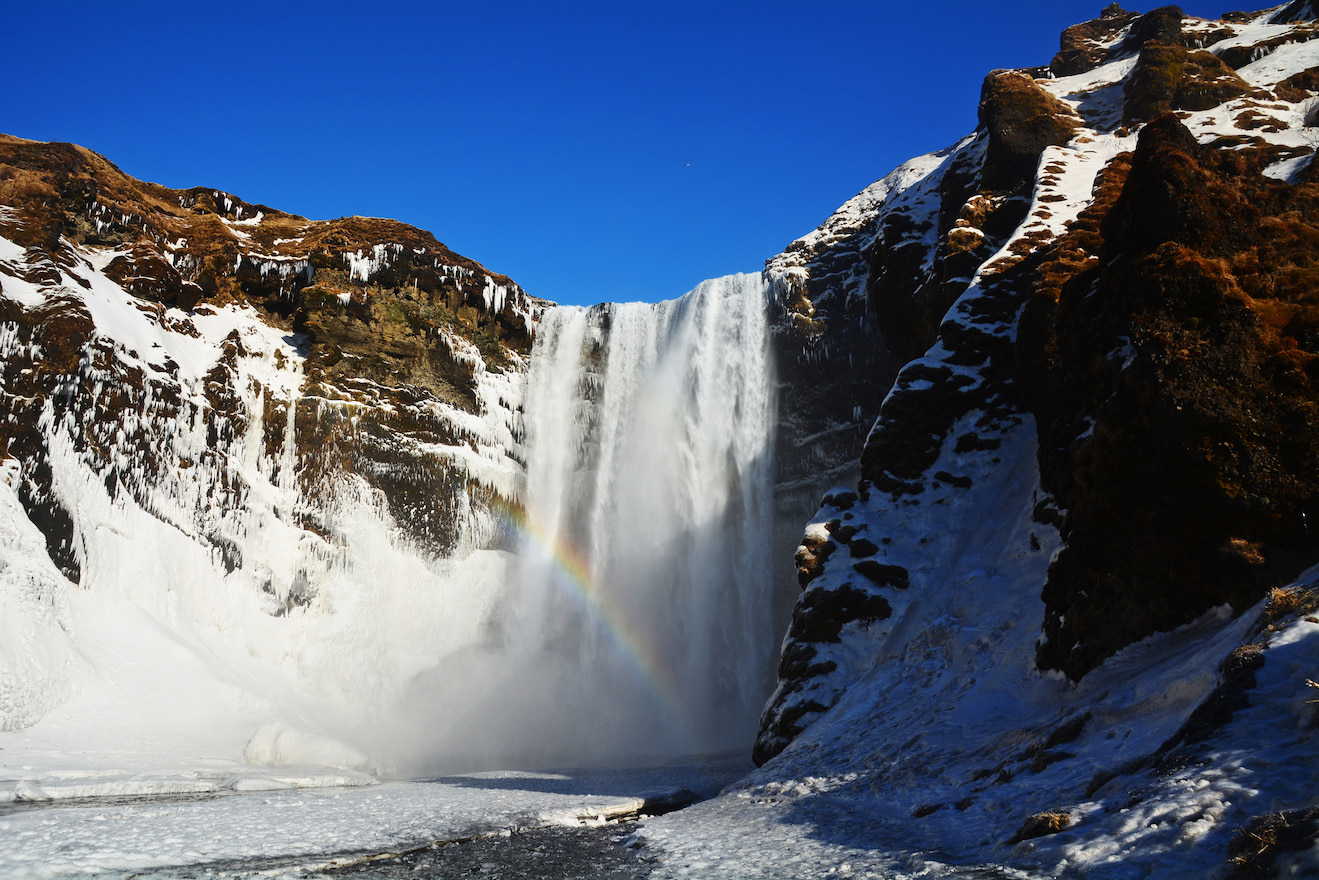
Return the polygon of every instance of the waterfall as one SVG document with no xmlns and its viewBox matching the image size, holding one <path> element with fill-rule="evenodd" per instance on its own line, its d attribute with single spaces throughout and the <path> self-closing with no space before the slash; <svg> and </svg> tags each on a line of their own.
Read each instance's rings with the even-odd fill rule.
<svg viewBox="0 0 1319 880">
<path fill-rule="evenodd" d="M 429 698 L 448 708 L 431 728 L 445 754 L 503 763 L 511 760 L 608 761 L 748 747 L 769 682 L 774 646 L 770 617 L 774 394 L 763 283 L 759 275 L 736 275 L 705 282 L 678 301 L 553 308 L 543 317 L 532 356 L 526 396 L 527 476 L 521 509 L 508 516 L 516 557 L 509 586 L 484 646 L 436 671 Z"/>
</svg>

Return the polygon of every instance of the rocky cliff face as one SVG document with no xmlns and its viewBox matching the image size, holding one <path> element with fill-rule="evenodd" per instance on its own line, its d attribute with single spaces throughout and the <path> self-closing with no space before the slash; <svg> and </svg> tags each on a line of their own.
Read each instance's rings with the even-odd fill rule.
<svg viewBox="0 0 1319 880">
<path fill-rule="evenodd" d="M 990 73 L 982 90 L 978 130 L 947 150 L 905 163 L 768 266 L 787 282 L 823 267 L 839 282 L 796 286 L 808 303 L 847 290 L 899 368 L 859 454 L 860 479 L 826 493 L 795 553 L 801 588 L 754 754 L 763 767 L 686 822 L 709 823 L 712 842 L 755 828 L 809 827 L 808 839 L 904 855 L 875 870 L 949 877 L 999 864 L 1031 876 L 1295 877 L 1318 865 L 1311 766 L 1317 726 L 1308 679 L 1319 658 L 1316 418 L 1313 325 L 1319 28 L 1312 3 L 1300 2 L 1207 22 L 1168 6 L 1142 15 L 1114 6 L 1063 33 L 1060 51 L 1046 67 Z M 686 855 L 719 861 L 719 843 Z"/>
<path fill-rule="evenodd" d="M 914 160 L 861 194 L 821 227 L 768 265 L 790 285 L 803 252 L 830 273 L 803 298 L 824 300 L 842 290 L 864 291 L 864 316 L 902 367 L 864 444 L 857 488 L 831 491 L 796 552 L 801 593 L 782 655 L 779 686 L 764 715 L 756 760 L 771 758 L 832 705 L 871 666 L 908 651 L 920 595 L 950 576 L 948 533 L 963 529 L 981 481 L 1029 462 L 1040 474 L 1029 503 L 1034 524 L 1012 552 L 1030 561 L 1043 618 L 1035 664 L 1077 680 L 1124 647 L 1226 605 L 1239 614 L 1319 558 L 1310 524 L 1317 491 L 1310 361 L 1314 175 L 1310 110 L 1317 91 L 1313 12 L 1304 4 L 1213 22 L 1185 17 L 1174 6 L 1139 15 L 1112 5 L 1093 21 L 1067 29 L 1049 67 L 992 73 L 984 80 L 977 131 L 946 151 Z M 1002 545 L 1010 529 L 984 539 Z M 1019 445 L 1034 434 L 1037 453 Z"/>
<path fill-rule="evenodd" d="M 226 446 L 254 432 L 271 478 L 298 498 L 280 517 L 328 540 L 334 529 L 322 516 L 329 495 L 355 480 L 381 501 L 410 542 L 441 556 L 490 539 L 492 501 L 510 496 L 518 461 L 516 374 L 529 356 L 533 324 L 542 306 L 508 279 L 450 251 L 429 234 L 397 222 L 356 217 L 313 222 L 210 189 L 172 190 L 130 178 L 102 157 L 74 145 L 36 143 L 0 137 L 0 233 L 11 243 L 4 258 L 5 446 L 24 465 L 21 497 L 31 519 L 42 526 L 59 567 L 77 580 L 81 559 L 48 459 L 54 430 L 63 425 L 77 454 L 114 493 L 126 492 L 146 507 L 180 467 L 206 467 L 223 490 L 211 512 L 221 520 L 240 509 L 252 489 L 226 462 L 240 456 Z M 127 350 L 92 302 L 99 293 L 113 298 L 112 284 L 129 297 L 114 304 L 155 333 L 208 347 L 206 364 L 180 363 L 165 343 L 148 350 Z M 229 568 L 243 565 L 218 524 L 194 523 L 200 537 L 224 554 Z M 207 438 L 196 456 L 178 451 L 186 430 Z M 283 602 L 299 588 L 279 583 L 270 587 Z"/>
<path fill-rule="evenodd" d="M 12 526 L 0 540 L 0 602 L 7 629 L 0 643 L 0 729 L 25 728 L 85 685 L 87 634 L 130 606 L 223 665 L 274 705 L 341 705 L 346 717 L 367 717 L 400 698 L 400 687 L 455 649 L 446 636 L 477 642 L 503 576 L 499 552 L 471 553 L 499 547 L 523 477 L 522 392 L 535 321 L 546 306 L 506 278 L 450 251 L 429 234 L 397 222 L 367 218 L 309 221 L 211 189 L 172 190 L 128 177 L 103 158 L 80 147 L 0 138 L 0 448 Z M 451 583 L 490 582 L 489 601 L 457 602 Z M 444 567 L 461 563 L 486 573 L 457 577 Z"/>
</svg>

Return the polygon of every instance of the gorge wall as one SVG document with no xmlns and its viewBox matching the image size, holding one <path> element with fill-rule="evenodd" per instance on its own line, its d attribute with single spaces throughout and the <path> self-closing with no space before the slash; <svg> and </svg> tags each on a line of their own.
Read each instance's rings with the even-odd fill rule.
<svg viewBox="0 0 1319 880">
<path fill-rule="evenodd" d="M 1037 432 L 1040 475 L 1032 515 L 1039 523 L 1024 552 L 1045 554 L 1049 571 L 1040 586 L 1045 616 L 1036 663 L 1077 679 L 1126 645 L 1189 622 L 1224 603 L 1240 613 L 1319 558 L 1308 524 L 1315 497 L 1309 331 L 1312 148 L 1304 132 L 1316 85 L 1311 48 L 1312 15 L 1301 7 L 1217 22 L 1189 19 L 1172 6 L 1139 16 L 1113 5 L 1100 18 L 1068 30 L 1049 68 L 991 73 L 983 83 L 977 132 L 948 150 L 912 161 L 856 198 L 815 235 L 845 221 L 864 242 L 847 265 L 865 280 L 869 307 L 885 339 L 906 362 L 864 446 L 859 486 L 830 494 L 797 553 L 803 589 L 780 666 L 780 687 L 766 714 L 757 753 L 765 761 L 830 704 L 858 671 L 832 657 L 857 650 L 844 630 L 869 643 L 856 662 L 879 656 L 937 557 L 937 532 L 956 528 L 954 514 L 935 511 L 973 488 L 972 473 L 1006 465 L 1005 445 L 1023 429 Z M 901 548 L 886 524 L 867 519 L 884 509 L 926 521 L 915 547 Z M 1051 560 L 1042 534 L 1057 531 L 1062 542 Z"/>
<path fill-rule="evenodd" d="M 935 876 L 1003 864 L 1035 876 L 1278 877 L 1316 867 L 1312 753 L 1316 726 L 1307 673 L 1319 659 L 1316 576 L 1313 350 L 1315 139 L 1319 35 L 1312 3 L 1298 2 L 1210 22 L 1166 6 L 1141 15 L 1111 4 L 1097 19 L 1068 28 L 1048 66 L 990 73 L 982 85 L 978 128 L 953 147 L 903 164 L 766 266 L 769 277 L 802 294 L 797 323 L 807 327 L 812 299 L 851 289 L 896 373 L 863 446 L 858 480 L 828 491 L 795 551 L 800 590 L 754 753 L 761 769 L 682 822 L 722 822 L 723 834 L 773 815 L 811 827 L 813 839 L 908 852 L 890 871 Z M 846 281 L 810 287 L 812 273 Z"/>
<path fill-rule="evenodd" d="M 152 636 L 166 632 L 205 661 L 196 678 L 251 694 L 244 725 L 280 706 L 291 721 L 322 728 L 368 728 L 404 692 L 409 680 L 477 636 L 490 604 L 459 595 L 462 585 L 502 571 L 503 511 L 516 500 L 521 473 L 521 387 L 535 320 L 544 307 L 507 279 L 451 252 L 428 234 L 392 221 L 352 218 L 311 222 L 210 189 L 172 190 L 131 179 L 101 157 L 77 146 L 0 139 L 2 349 L 7 487 L 16 530 L 6 551 L 1 728 L 26 728 L 77 693 L 90 700 L 92 671 L 117 679 L 94 649 L 97 634 L 151 651 L 169 651 Z M 193 731 L 225 716 L 223 698 L 180 714 L 159 694 L 160 724 Z"/>
</svg>

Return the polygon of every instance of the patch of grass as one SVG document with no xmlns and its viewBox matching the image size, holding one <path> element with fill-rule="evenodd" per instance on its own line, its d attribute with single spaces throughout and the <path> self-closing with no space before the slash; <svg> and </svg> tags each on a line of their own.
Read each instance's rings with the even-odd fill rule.
<svg viewBox="0 0 1319 880">
<path fill-rule="evenodd" d="M 1227 880 L 1266 880 L 1275 876 L 1274 865 L 1279 855 L 1311 848 L 1319 837 L 1319 807 L 1274 813 L 1256 818 L 1240 830 L 1229 846 Z"/>
</svg>

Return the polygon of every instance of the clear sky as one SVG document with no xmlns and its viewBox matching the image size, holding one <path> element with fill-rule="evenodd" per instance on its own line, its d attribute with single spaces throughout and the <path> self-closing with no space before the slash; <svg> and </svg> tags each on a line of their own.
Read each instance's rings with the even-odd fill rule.
<svg viewBox="0 0 1319 880">
<path fill-rule="evenodd" d="M 313 219 L 356 214 L 391 217 L 428 229 L 454 250 L 510 276 L 534 295 L 567 303 L 670 299 L 707 277 L 752 270 L 824 220 L 841 203 L 909 157 L 947 146 L 973 129 L 980 82 L 990 69 L 1048 64 L 1064 26 L 1097 16 L 1107 0 L 837 2 L 608 0 L 419 2 L 67 2 L 44 0 L 7 9 L 0 131 L 26 138 L 77 142 L 103 154 L 134 176 L 181 188 L 202 184 Z M 1189 2 L 1186 12 L 1214 18 L 1237 5 Z"/>
</svg>

